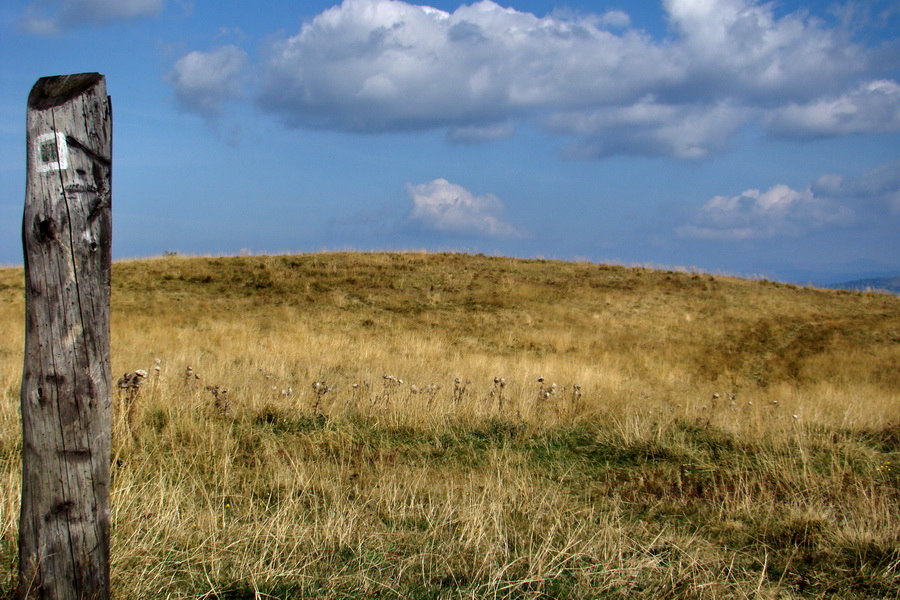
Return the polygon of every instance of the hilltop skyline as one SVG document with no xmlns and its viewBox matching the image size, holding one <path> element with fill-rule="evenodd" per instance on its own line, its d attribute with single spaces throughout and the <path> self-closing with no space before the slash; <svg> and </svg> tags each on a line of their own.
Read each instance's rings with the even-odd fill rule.
<svg viewBox="0 0 900 600">
<path fill-rule="evenodd" d="M 273 2 L 260 9 L 243 3 L 176 0 L 12 0 L 0 8 L 0 150 L 0 264 L 21 264 L 20 226 L 25 184 L 24 122 L 27 93 L 40 76 L 93 71 L 105 74 L 114 112 L 113 249 L 115 259 L 168 253 L 217 254 L 416 249 L 694 267 L 713 273 L 758 274 L 779 280 L 830 282 L 900 271 L 900 10 L 887 1 L 761 3 L 750 0 L 668 0 L 658 3 L 524 1 L 421 4 L 391 0 Z"/>
</svg>

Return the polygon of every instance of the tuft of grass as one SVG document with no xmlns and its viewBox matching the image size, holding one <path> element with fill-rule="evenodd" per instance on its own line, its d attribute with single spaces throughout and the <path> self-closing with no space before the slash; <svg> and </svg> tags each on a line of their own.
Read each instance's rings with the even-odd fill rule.
<svg viewBox="0 0 900 600">
<path fill-rule="evenodd" d="M 900 368 L 900 300 L 893 296 L 838 292 L 668 270 L 450 254 L 323 253 L 310 255 L 200 258 L 174 255 L 113 265 L 113 371 L 124 383 L 116 389 L 112 495 L 114 589 L 122 598 L 572 598 L 897 598 L 900 587 Z M 12 597 L 14 588 L 21 443 L 18 403 L 23 328 L 22 269 L 0 269 L 0 495 L 0 598 Z"/>
</svg>

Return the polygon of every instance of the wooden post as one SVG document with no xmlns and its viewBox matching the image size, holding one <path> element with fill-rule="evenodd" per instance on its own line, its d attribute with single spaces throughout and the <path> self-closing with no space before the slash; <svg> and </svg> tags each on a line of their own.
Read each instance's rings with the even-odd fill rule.
<svg viewBox="0 0 900 600">
<path fill-rule="evenodd" d="M 23 475 L 19 540 L 19 598 L 30 600 L 105 600 L 109 598 L 109 485 L 111 429 L 111 377 L 109 353 L 109 321 L 111 253 L 111 154 L 112 115 L 104 76 L 94 73 L 40 78 L 29 93 L 27 120 L 27 177 L 23 229 L 25 268 L 25 348 L 21 398 L 23 433 Z"/>
</svg>

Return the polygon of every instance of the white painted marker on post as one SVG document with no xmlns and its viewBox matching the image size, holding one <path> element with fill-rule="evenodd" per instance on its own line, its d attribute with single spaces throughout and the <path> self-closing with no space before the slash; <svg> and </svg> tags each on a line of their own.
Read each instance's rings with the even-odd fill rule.
<svg viewBox="0 0 900 600">
<path fill-rule="evenodd" d="M 52 132 L 38 136 L 36 143 L 36 151 L 34 154 L 38 159 L 38 163 L 37 168 L 38 172 L 48 172 L 52 170 L 62 171 L 68 169 L 68 148 L 65 135 L 60 132 Z"/>
</svg>

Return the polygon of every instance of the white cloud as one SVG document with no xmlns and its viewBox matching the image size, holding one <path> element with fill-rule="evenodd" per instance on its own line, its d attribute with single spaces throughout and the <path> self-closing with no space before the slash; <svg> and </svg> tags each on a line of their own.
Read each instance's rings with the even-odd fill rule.
<svg viewBox="0 0 900 600">
<path fill-rule="evenodd" d="M 59 25 L 55 20 L 45 18 L 26 15 L 22 20 L 21 25 L 26 32 L 37 35 L 51 35 L 59 33 L 60 29 Z"/>
<path fill-rule="evenodd" d="M 116 20 L 123 20 L 154 16 L 160 13 L 164 7 L 166 0 L 37 0 L 28 7 L 22 20 L 22 26 L 26 31 L 36 34 L 51 34 L 70 27 L 91 23 L 102 24 Z"/>
<path fill-rule="evenodd" d="M 775 16 L 773 4 L 749 0 L 663 0 L 672 32 L 661 41 L 632 26 L 628 14 L 617 10 L 598 15 L 536 16 L 484 0 L 447 12 L 398 0 L 346 0 L 306 22 L 297 34 L 274 43 L 254 71 L 258 74 L 257 105 L 295 127 L 364 132 L 446 129 L 448 141 L 470 143 L 508 137 L 517 121 L 531 120 L 553 132 L 574 137 L 571 155 L 597 157 L 624 154 L 657 155 L 696 160 L 721 151 L 745 124 L 762 124 L 774 135 L 870 133 L 896 130 L 896 83 L 878 74 L 876 52 L 854 42 L 847 33 L 800 13 Z M 893 117 L 887 121 L 868 115 L 873 107 Z M 848 125 L 840 116 L 847 105 L 854 111 Z M 209 93 L 205 103 L 220 106 Z"/>
<path fill-rule="evenodd" d="M 515 130 L 511 123 L 500 123 L 486 126 L 471 125 L 473 126 L 453 127 L 448 130 L 447 138 L 451 143 L 470 144 L 474 144 L 510 138 L 514 135 Z"/>
<path fill-rule="evenodd" d="M 767 238 L 784 235 L 798 235 L 808 230 L 831 225 L 846 225 L 853 219 L 853 211 L 833 200 L 815 196 L 810 188 L 799 191 L 779 183 L 764 193 L 757 189 L 750 189 L 736 196 L 716 196 L 704 205 L 695 216 L 692 223 L 678 229 L 679 236 L 723 240 L 741 240 Z"/>
<path fill-rule="evenodd" d="M 620 154 L 665 155 L 683 159 L 698 159 L 706 157 L 710 152 L 722 149 L 737 129 L 744 125 L 749 117 L 749 111 L 723 102 L 716 106 L 694 105 L 672 105 L 662 104 L 652 97 L 647 97 L 629 106 L 556 114 L 546 120 L 547 127 L 552 131 L 578 136 L 581 140 L 569 149 L 570 155 L 599 158 Z"/>
<path fill-rule="evenodd" d="M 211 52 L 194 51 L 179 59 L 167 77 L 167 81 L 173 85 L 177 102 L 186 111 L 214 120 L 222 113 L 223 102 L 242 97 L 243 93 L 242 89 L 245 70 L 250 62 L 247 55 L 242 49 L 230 45 L 221 47 Z"/>
<path fill-rule="evenodd" d="M 824 98 L 802 105 L 794 103 L 772 111 L 766 116 L 765 125 L 770 133 L 785 137 L 805 138 L 863 133 L 900 132 L 900 84 L 892 80 L 874 80 L 860 85 L 856 88 L 836 97 Z"/>
<path fill-rule="evenodd" d="M 897 217 L 900 213 L 900 160 L 895 160 L 881 165 L 858 177 L 850 177 L 834 174 L 829 174 L 818 178 L 811 186 L 811 191 L 819 197 L 827 198 L 853 205 L 859 211 L 864 211 L 872 218 L 882 220 Z"/>
<path fill-rule="evenodd" d="M 623 11 L 615 10 L 608 11 L 599 17 L 599 23 L 604 26 L 611 28 L 628 28 L 631 24 L 631 20 L 629 15 Z"/>
<path fill-rule="evenodd" d="M 663 49 L 653 46 L 642 34 L 629 30 L 618 36 L 600 27 L 590 18 L 566 20 L 523 13 L 484 0 L 449 13 L 397 1 L 373 0 L 346 0 L 309 21 L 298 34 L 276 45 L 262 68 L 264 83 L 259 103 L 295 125 L 363 131 L 476 126 L 543 109 L 580 108 L 631 101 L 636 95 L 679 78 L 679 71 L 667 62 Z"/>
<path fill-rule="evenodd" d="M 864 48 L 853 44 L 840 31 L 828 29 L 799 12 L 778 18 L 773 13 L 774 3 L 748 0 L 664 0 L 672 26 L 681 34 L 673 50 L 692 72 L 688 82 L 692 87 L 703 82 L 707 87 L 704 93 L 723 93 L 757 102 L 771 102 L 778 99 L 812 98 L 840 87 L 851 77 L 859 75 L 866 68 L 867 60 Z"/>
<path fill-rule="evenodd" d="M 445 179 L 437 179 L 430 182 L 417 185 L 407 184 L 407 191 L 413 204 L 412 208 L 407 218 L 409 222 L 423 229 L 450 233 L 491 237 L 518 237 L 522 234 L 513 226 L 502 221 L 504 206 L 498 197 L 492 194 L 476 196 L 462 186 L 451 183 Z"/>
</svg>

